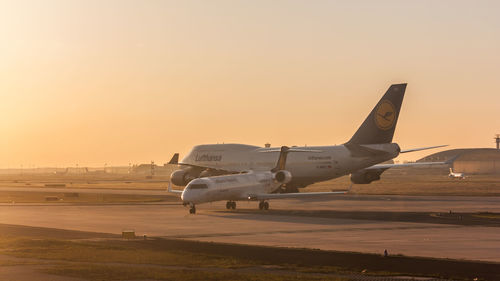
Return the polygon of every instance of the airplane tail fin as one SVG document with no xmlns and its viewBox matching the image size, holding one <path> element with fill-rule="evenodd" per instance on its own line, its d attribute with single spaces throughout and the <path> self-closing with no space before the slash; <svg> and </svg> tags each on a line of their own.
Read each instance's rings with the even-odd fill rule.
<svg viewBox="0 0 500 281">
<path fill-rule="evenodd" d="M 180 153 L 175 153 L 172 157 L 170 161 L 169 160 L 168 164 L 172 164 L 176 165 L 178 164 L 179 154 Z"/>
<path fill-rule="evenodd" d="M 407 84 L 393 84 L 386 92 L 353 136 L 347 143 L 352 144 L 372 144 L 391 143 L 393 138 L 394 133 L 400 110 L 404 96 Z"/>
<path fill-rule="evenodd" d="M 453 173 L 453 169 L 451 167 L 449 169 L 451 175 Z"/>
<path fill-rule="evenodd" d="M 290 149 L 290 148 L 286 146 L 282 146 L 281 148 L 279 158 L 276 167 L 271 170 L 272 172 L 276 172 L 281 170 L 285 170 L 286 161 L 288 153 Z"/>
</svg>

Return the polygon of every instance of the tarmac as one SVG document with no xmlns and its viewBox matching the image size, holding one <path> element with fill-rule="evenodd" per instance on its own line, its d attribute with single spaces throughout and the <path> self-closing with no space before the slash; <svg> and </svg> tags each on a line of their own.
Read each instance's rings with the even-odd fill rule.
<svg viewBox="0 0 500 281">
<path fill-rule="evenodd" d="M 470 225 L 443 223 L 414 222 L 410 220 L 396 221 L 390 218 L 404 212 L 483 212 L 500 213 L 500 197 L 424 196 L 369 196 L 344 195 L 318 200 L 278 200 L 270 201 L 271 211 L 258 211 L 258 202 L 238 202 L 237 211 L 229 211 L 225 209 L 225 202 L 197 205 L 197 214 L 192 215 L 188 214 L 188 208 L 176 203 L 84 205 L 76 205 L 55 203 L 51 204 L 0 204 L 0 223 L 118 234 L 125 230 L 134 230 L 137 236 L 164 237 L 195 240 L 257 245 L 306 248 L 383 254 L 385 249 L 392 255 L 401 255 L 500 262 L 500 234 L 498 226 Z M 339 218 L 328 213 L 353 211 L 374 212 L 381 212 L 385 215 L 372 219 Z M 63 189 L 67 192 L 78 192 L 77 190 Z M 124 194 L 129 194 L 127 189 Z"/>
</svg>

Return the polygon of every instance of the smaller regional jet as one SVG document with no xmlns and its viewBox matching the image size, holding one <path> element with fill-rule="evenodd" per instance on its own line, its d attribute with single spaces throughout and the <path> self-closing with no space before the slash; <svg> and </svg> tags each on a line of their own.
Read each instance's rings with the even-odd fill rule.
<svg viewBox="0 0 500 281">
<path fill-rule="evenodd" d="M 275 167 L 269 171 L 249 171 L 237 174 L 207 177 L 194 179 L 187 184 L 183 191 L 177 190 L 173 190 L 170 182 L 168 186 L 168 192 L 181 194 L 183 205 L 190 205 L 190 214 L 196 214 L 196 204 L 227 200 L 226 209 L 236 209 L 236 201 L 245 200 L 251 200 L 260 201 L 259 206 L 259 210 L 267 210 L 269 207 L 267 200 L 274 199 L 311 197 L 338 194 L 344 194 L 348 191 L 320 192 L 296 193 L 271 193 L 277 190 L 280 186 L 291 181 L 292 177 L 291 173 L 285 169 L 286 159 L 289 152 L 306 152 L 311 153 L 311 150 L 303 150 L 291 148 L 285 146 L 281 147 L 278 161 Z M 270 149 L 264 152 L 271 152 Z"/>
<path fill-rule="evenodd" d="M 449 168 L 450 172 L 448 176 L 451 178 L 465 179 L 466 177 L 464 173 L 461 173 L 453 172 L 453 168 L 449 167 L 451 168 Z"/>
</svg>

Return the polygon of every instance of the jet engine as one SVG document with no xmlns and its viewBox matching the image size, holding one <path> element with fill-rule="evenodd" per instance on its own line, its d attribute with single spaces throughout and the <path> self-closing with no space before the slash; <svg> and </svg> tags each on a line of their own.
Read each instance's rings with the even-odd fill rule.
<svg viewBox="0 0 500 281">
<path fill-rule="evenodd" d="M 205 177 L 217 176 L 229 174 L 231 173 L 225 171 L 212 169 L 205 169 L 207 170 L 203 170 L 199 175 L 200 178 Z"/>
<path fill-rule="evenodd" d="M 380 178 L 381 174 L 386 170 L 384 169 L 373 169 L 368 170 L 361 170 L 354 173 L 352 173 L 350 178 L 352 183 L 359 184 L 368 184 L 374 181 L 380 180 Z"/>
<path fill-rule="evenodd" d="M 183 169 L 174 171 L 171 175 L 170 178 L 171 183 L 178 186 L 185 186 L 192 180 L 198 177 L 199 173 L 190 168 L 186 169 Z"/>
<path fill-rule="evenodd" d="M 274 174 L 274 179 L 278 182 L 284 184 L 285 184 L 291 181 L 292 177 L 291 173 L 288 171 L 284 170 L 280 170 Z"/>
</svg>

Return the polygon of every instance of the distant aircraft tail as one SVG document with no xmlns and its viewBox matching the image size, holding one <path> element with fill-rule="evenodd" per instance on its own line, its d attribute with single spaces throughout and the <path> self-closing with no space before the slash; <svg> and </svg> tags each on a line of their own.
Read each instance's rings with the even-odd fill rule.
<svg viewBox="0 0 500 281">
<path fill-rule="evenodd" d="M 393 138 L 394 133 L 400 110 L 404 96 L 407 84 L 392 84 L 390 87 L 371 112 L 353 136 L 347 143 L 350 144 L 372 144 L 391 143 Z"/>
<path fill-rule="evenodd" d="M 171 159 L 168 163 L 168 164 L 172 164 L 177 165 L 178 163 L 179 157 L 179 153 L 175 153 Z"/>
<path fill-rule="evenodd" d="M 453 169 L 451 167 L 449 168 L 450 174 L 453 174 Z"/>
</svg>

